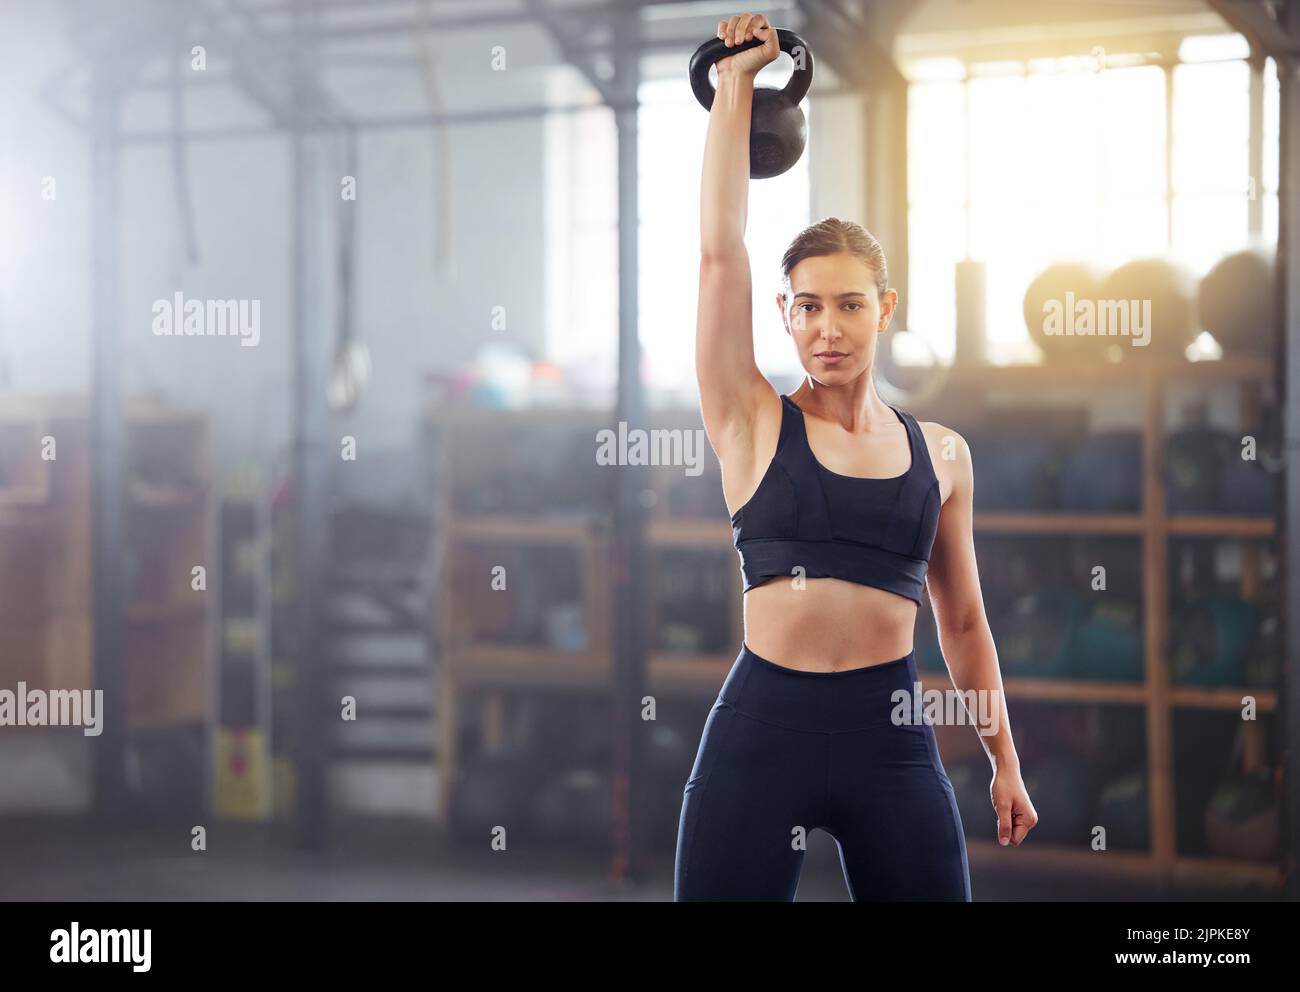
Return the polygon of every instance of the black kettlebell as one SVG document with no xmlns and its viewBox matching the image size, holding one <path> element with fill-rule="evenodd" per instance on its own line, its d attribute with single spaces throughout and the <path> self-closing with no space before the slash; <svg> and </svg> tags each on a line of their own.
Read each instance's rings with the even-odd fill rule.
<svg viewBox="0 0 1300 992">
<path fill-rule="evenodd" d="M 813 56 L 806 43 L 792 31 L 777 28 L 779 48 L 793 58 L 795 68 L 785 87 L 755 86 L 751 115 L 750 154 L 750 178 L 769 178 L 785 172 L 797 162 L 806 144 L 806 121 L 799 104 L 810 88 L 813 74 Z M 710 68 L 718 61 L 754 47 L 761 47 L 763 40 L 755 38 L 729 48 L 721 38 L 714 38 L 702 44 L 691 57 L 689 71 L 692 90 L 703 107 L 710 111 L 716 91 L 709 79 Z"/>
</svg>

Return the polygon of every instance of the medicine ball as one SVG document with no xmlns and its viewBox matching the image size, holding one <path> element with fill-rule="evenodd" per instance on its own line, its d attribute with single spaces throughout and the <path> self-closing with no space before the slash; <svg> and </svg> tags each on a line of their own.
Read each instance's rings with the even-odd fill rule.
<svg viewBox="0 0 1300 992">
<path fill-rule="evenodd" d="M 1143 850 L 1149 848 L 1149 804 L 1145 770 L 1131 772 L 1104 785 L 1100 791 L 1095 816 L 1097 824 L 1106 830 L 1107 849 Z"/>
<path fill-rule="evenodd" d="M 975 430 L 966 435 L 972 458 L 980 477 L 975 498 L 977 511 L 1013 511 L 1058 509 L 1060 504 L 1059 472 L 1063 458 L 1057 439 L 1039 435 L 1006 435 Z"/>
<path fill-rule="evenodd" d="M 1247 654 L 1245 684 L 1249 686 L 1259 686 L 1276 687 L 1280 676 L 1282 649 L 1282 631 L 1280 619 L 1275 609 L 1261 612 L 1261 618 Z"/>
<path fill-rule="evenodd" d="M 1221 495 L 1220 478 L 1225 466 L 1231 463 L 1235 450 L 1232 438 L 1225 433 L 1208 425 L 1192 425 L 1172 431 L 1166 441 L 1164 476 L 1166 487 L 1166 509 L 1171 513 L 1216 512 L 1221 511 Z"/>
<path fill-rule="evenodd" d="M 1067 361 L 1073 363 L 1101 362 L 1106 359 L 1105 349 L 1096 347 L 1097 338 L 1055 333 L 1059 329 L 1052 318 L 1057 317 L 1069 327 L 1079 304 L 1094 308 L 1099 297 L 1103 273 L 1089 263 L 1064 261 L 1049 264 L 1028 284 L 1023 301 L 1023 316 L 1031 338 L 1043 353 L 1045 361 L 1053 364 Z"/>
<path fill-rule="evenodd" d="M 1197 335 L 1196 301 L 1197 285 L 1194 275 L 1184 266 L 1171 260 L 1158 258 L 1136 260 L 1117 267 L 1103 280 L 1098 320 L 1111 332 L 1107 339 L 1121 345 L 1122 361 L 1140 361 L 1157 358 L 1172 360 L 1185 358 L 1184 352 Z"/>
<path fill-rule="evenodd" d="M 1091 512 L 1135 512 L 1140 509 L 1142 440 L 1141 435 L 1135 431 L 1114 430 L 1096 433 L 1085 438 L 1067 458 L 1061 477 L 1062 508 Z"/>
<path fill-rule="evenodd" d="M 1088 619 L 1078 625 L 1069 640 L 1070 674 L 1076 678 L 1112 681 L 1137 682 L 1143 678 L 1143 643 L 1138 605 L 1130 600 L 1118 601 L 1105 600 L 1094 606 Z"/>
<path fill-rule="evenodd" d="M 1211 333 L 1226 354 L 1273 354 L 1276 335 L 1275 257 L 1271 251 L 1249 250 L 1225 256 L 1205 274 L 1198 287 L 1198 312 L 1201 326 Z"/>
<path fill-rule="evenodd" d="M 1274 861 L 1279 855 L 1279 811 L 1272 769 L 1260 768 L 1250 772 L 1236 772 L 1226 778 L 1213 795 L 1205 812 L 1204 824 L 1206 840 L 1212 854 L 1220 857 L 1264 861 Z"/>
<path fill-rule="evenodd" d="M 1270 514 L 1275 512 L 1277 501 L 1277 475 L 1269 471 L 1261 461 L 1244 459 L 1238 456 L 1228 458 L 1221 468 L 1218 481 L 1220 504 L 1223 512 L 1245 514 Z"/>
<path fill-rule="evenodd" d="M 1174 611 L 1169 633 L 1171 679 L 1178 684 L 1241 686 L 1245 683 L 1245 666 L 1248 649 L 1255 638 L 1259 622 L 1258 609 L 1250 602 L 1231 596 L 1207 596 L 1177 607 Z"/>
<path fill-rule="evenodd" d="M 1017 599 L 1009 616 L 999 617 L 992 627 L 996 633 L 999 658 L 1003 672 L 1007 674 L 1034 677 L 1063 677 L 1069 669 L 1069 643 L 1083 615 L 1083 602 L 1071 591 L 1048 588 L 1029 593 Z"/>
</svg>

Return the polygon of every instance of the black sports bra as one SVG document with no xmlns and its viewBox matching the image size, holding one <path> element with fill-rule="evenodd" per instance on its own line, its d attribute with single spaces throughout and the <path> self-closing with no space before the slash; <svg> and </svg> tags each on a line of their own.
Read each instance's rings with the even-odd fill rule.
<svg viewBox="0 0 1300 992">
<path fill-rule="evenodd" d="M 830 577 L 884 589 L 920 603 L 940 510 L 940 488 L 921 429 L 913 416 L 890 406 L 907 430 L 912 463 L 904 474 L 890 478 L 851 477 L 832 472 L 817 461 L 809 445 L 803 411 L 788 395 L 781 394 L 782 420 L 776 452 L 755 493 L 731 518 L 734 543 L 740 557 L 745 591 L 773 578 L 795 576 L 799 567 L 806 578 Z"/>
</svg>

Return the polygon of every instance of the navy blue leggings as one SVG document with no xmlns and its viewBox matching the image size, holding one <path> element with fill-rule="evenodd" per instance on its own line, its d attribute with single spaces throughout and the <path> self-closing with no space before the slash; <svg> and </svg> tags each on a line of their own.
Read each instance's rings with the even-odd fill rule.
<svg viewBox="0 0 1300 992">
<path fill-rule="evenodd" d="M 801 839 L 818 827 L 836 839 L 850 896 L 863 901 L 939 900 L 971 900 L 966 847 L 953 787 L 944 770 L 931 724 L 897 725 L 891 720 L 899 688 L 911 695 L 918 680 L 914 654 L 886 663 L 835 673 L 800 672 L 762 659 L 743 644 L 706 721 L 695 762 L 684 790 L 674 869 L 674 900 L 794 900 L 804 855 Z"/>
</svg>

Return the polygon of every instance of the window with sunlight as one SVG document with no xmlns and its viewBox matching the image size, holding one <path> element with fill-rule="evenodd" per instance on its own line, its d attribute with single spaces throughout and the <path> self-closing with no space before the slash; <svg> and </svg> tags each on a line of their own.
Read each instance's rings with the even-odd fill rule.
<svg viewBox="0 0 1300 992">
<path fill-rule="evenodd" d="M 647 81 L 640 87 L 638 180 L 639 198 L 639 329 L 647 404 L 697 404 L 694 347 L 699 270 L 700 183 L 708 116 L 679 79 Z M 548 262 L 547 349 L 549 359 L 610 384 L 615 379 L 618 335 L 617 135 L 613 114 L 599 107 L 591 111 L 548 118 Z M 783 329 L 775 298 L 780 289 L 780 259 L 789 243 L 809 222 L 809 153 L 782 176 L 751 182 L 746 237 L 752 272 L 752 312 L 756 362 L 768 378 L 797 373 L 799 364 Z"/>
<path fill-rule="evenodd" d="M 955 262 L 968 258 L 985 263 L 988 349 L 994 363 L 1038 360 L 1022 321 L 1024 288 L 1045 265 L 1058 260 L 1086 260 L 1107 270 L 1136 257 L 1173 257 L 1201 275 L 1226 253 L 1277 240 L 1277 75 L 1270 59 L 1262 76 L 1262 165 L 1256 178 L 1251 172 L 1251 74 L 1240 35 L 1187 39 L 1175 65 L 1144 64 L 1143 57 L 1033 59 L 1022 63 L 972 66 L 957 79 L 949 72 L 913 82 L 909 92 L 909 152 L 910 326 L 949 361 L 955 349 Z"/>
<path fill-rule="evenodd" d="M 694 367 L 694 342 L 699 272 L 700 188 L 708 115 L 680 81 L 667 79 L 641 85 L 639 164 L 640 214 L 640 330 L 647 386 L 667 401 L 674 398 L 694 404 L 698 401 Z M 781 287 L 780 260 L 789 243 L 809 222 L 809 153 L 805 153 L 795 166 L 781 176 L 750 182 L 746 236 L 752 277 L 752 309 L 755 361 L 768 378 L 797 372 L 800 364 L 783 329 L 775 298 Z"/>
</svg>

